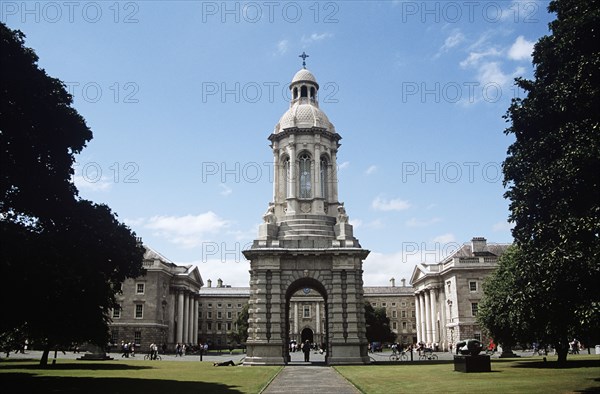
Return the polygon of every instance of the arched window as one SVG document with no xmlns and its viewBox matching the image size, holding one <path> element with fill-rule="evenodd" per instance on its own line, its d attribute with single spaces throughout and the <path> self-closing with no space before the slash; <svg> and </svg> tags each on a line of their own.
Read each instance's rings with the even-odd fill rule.
<svg viewBox="0 0 600 394">
<path fill-rule="evenodd" d="M 300 181 L 300 189 L 299 198 L 311 198 L 312 194 L 311 187 L 312 189 L 311 180 L 311 157 L 307 154 L 302 154 L 299 159 L 299 163 L 300 175 L 299 179 Z"/>
<path fill-rule="evenodd" d="M 320 163 L 320 170 L 321 196 L 325 199 L 329 198 L 328 197 L 328 175 L 327 177 L 328 169 L 328 162 L 326 158 L 322 156 Z"/>
<path fill-rule="evenodd" d="M 298 90 L 296 86 L 293 90 L 293 99 L 297 99 L 298 97 Z"/>
<path fill-rule="evenodd" d="M 308 95 L 308 90 L 306 86 L 302 86 L 301 89 L 301 97 L 307 97 Z"/>
<path fill-rule="evenodd" d="M 316 92 L 314 87 L 311 87 L 310 92 L 310 97 L 312 100 L 316 100 Z"/>
<path fill-rule="evenodd" d="M 284 174 L 284 179 L 285 185 L 284 194 L 285 192 L 284 198 L 292 197 L 291 196 L 291 183 L 290 181 L 292 177 L 291 170 L 290 160 L 288 156 L 283 160 Z"/>
</svg>

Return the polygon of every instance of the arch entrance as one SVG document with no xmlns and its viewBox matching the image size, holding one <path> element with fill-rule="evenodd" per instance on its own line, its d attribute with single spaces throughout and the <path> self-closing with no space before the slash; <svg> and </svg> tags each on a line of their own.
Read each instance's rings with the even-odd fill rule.
<svg viewBox="0 0 600 394">
<path fill-rule="evenodd" d="M 301 337 L 300 342 L 303 343 L 307 341 L 312 344 L 315 343 L 313 332 L 313 331 L 311 328 L 307 327 L 303 329 L 301 333 Z"/>
</svg>

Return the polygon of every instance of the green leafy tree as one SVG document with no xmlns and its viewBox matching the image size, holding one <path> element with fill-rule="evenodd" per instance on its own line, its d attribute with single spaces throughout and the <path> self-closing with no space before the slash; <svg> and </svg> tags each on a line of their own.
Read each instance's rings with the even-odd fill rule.
<svg viewBox="0 0 600 394">
<path fill-rule="evenodd" d="M 391 330 L 389 318 L 387 316 L 386 309 L 382 307 L 378 308 L 374 308 L 369 302 L 364 302 L 366 325 L 366 334 L 368 342 L 377 342 L 386 343 L 395 342 L 396 338 L 396 334 Z"/>
<path fill-rule="evenodd" d="M 512 244 L 499 259 L 498 268 L 489 276 L 485 280 L 483 284 L 484 295 L 478 306 L 477 319 L 487 335 L 494 339 L 495 343 L 501 344 L 504 349 L 509 350 L 519 342 L 530 342 L 535 339 L 530 336 L 532 331 L 529 325 L 529 319 L 523 319 L 528 311 L 519 311 L 517 307 L 523 307 L 522 292 L 518 289 L 521 284 L 516 273 L 516 266 L 519 256 L 519 249 Z"/>
<path fill-rule="evenodd" d="M 117 306 L 115 296 L 125 278 L 141 276 L 144 250 L 130 229 L 120 222 L 107 206 L 80 199 L 72 180 L 74 157 L 93 136 L 84 120 L 72 106 L 72 98 L 61 81 L 48 76 L 37 64 L 38 59 L 33 50 L 24 46 L 24 35 L 0 23 L 0 51 L 2 55 L 0 66 L 0 165 L 2 169 L 0 177 L 0 276 L 5 279 L 3 286 L 5 296 L 0 298 L 0 307 L 4 315 L 0 322 L 0 332 L 8 338 L 23 334 L 23 327 L 29 340 L 45 349 L 40 364 L 46 364 L 50 349 L 67 346 L 71 343 L 88 341 L 104 346 L 108 339 L 109 310 Z M 16 302 L 9 295 L 23 294 L 24 290 L 28 294 L 24 301 Z"/>
<path fill-rule="evenodd" d="M 556 345 L 560 364 L 566 361 L 569 340 L 575 337 L 581 340 L 597 339 L 600 330 L 600 196 L 600 43 L 600 2 L 596 0 L 559 0 L 550 2 L 548 10 L 556 14 L 556 20 L 550 23 L 551 34 L 540 39 L 534 47 L 535 80 L 517 79 L 516 84 L 527 93 L 526 98 L 513 100 L 505 118 L 512 124 L 505 132 L 515 137 L 503 166 L 504 182 L 508 189 L 505 195 L 510 201 L 510 218 L 515 224 L 513 235 L 520 250 L 514 268 L 519 299 L 514 304 L 520 316 L 512 318 L 515 325 L 528 319 L 532 334 L 540 340 Z"/>
<path fill-rule="evenodd" d="M 248 325 L 249 314 L 248 310 L 249 308 L 249 304 L 245 304 L 236 320 L 235 325 L 236 329 L 229 332 L 228 334 L 230 341 L 241 344 L 246 344 L 248 337 L 248 331 L 249 323 Z"/>
</svg>

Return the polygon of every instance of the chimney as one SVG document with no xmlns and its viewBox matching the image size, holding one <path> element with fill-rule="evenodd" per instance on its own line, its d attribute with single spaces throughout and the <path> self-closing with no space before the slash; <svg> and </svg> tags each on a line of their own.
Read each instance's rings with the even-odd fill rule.
<svg viewBox="0 0 600 394">
<path fill-rule="evenodd" d="M 223 287 L 223 283 L 222 279 L 219 278 L 217 281 L 217 287 L 219 288 Z"/>
<path fill-rule="evenodd" d="M 406 279 L 402 278 L 404 279 L 401 279 L 402 285 L 402 287 L 406 287 Z"/>
<path fill-rule="evenodd" d="M 483 237 L 473 237 L 471 242 L 472 244 L 472 253 L 475 255 L 483 253 L 488 251 L 487 250 L 486 239 Z"/>
<path fill-rule="evenodd" d="M 210 288 L 212 287 L 212 281 L 213 280 L 209 279 L 207 281 L 207 287 Z"/>
<path fill-rule="evenodd" d="M 392 277 L 390 280 L 391 287 L 395 287 L 395 278 Z"/>
</svg>

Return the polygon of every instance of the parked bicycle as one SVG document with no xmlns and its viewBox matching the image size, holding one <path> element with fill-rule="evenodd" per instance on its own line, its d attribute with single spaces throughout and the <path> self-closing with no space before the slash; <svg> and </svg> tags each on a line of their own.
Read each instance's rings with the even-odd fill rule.
<svg viewBox="0 0 600 394">
<path fill-rule="evenodd" d="M 401 352 L 394 352 L 389 356 L 389 360 L 392 361 L 408 361 L 408 355 L 403 351 Z"/>
<path fill-rule="evenodd" d="M 151 353 L 148 353 L 144 355 L 144 360 L 151 360 Z M 162 360 L 162 357 L 158 354 L 155 355 L 155 360 Z"/>
<path fill-rule="evenodd" d="M 438 357 L 435 353 L 431 352 L 424 352 L 419 356 L 419 360 L 438 360 Z"/>
</svg>

